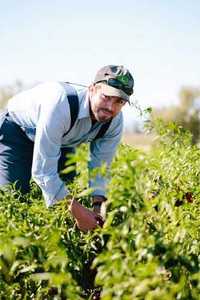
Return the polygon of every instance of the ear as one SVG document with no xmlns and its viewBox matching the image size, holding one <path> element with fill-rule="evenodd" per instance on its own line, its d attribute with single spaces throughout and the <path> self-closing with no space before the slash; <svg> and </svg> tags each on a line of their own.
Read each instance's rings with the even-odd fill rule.
<svg viewBox="0 0 200 300">
<path fill-rule="evenodd" d="M 92 84 L 88 87 L 90 93 L 93 93 L 95 90 L 95 86 L 96 85 Z"/>
<path fill-rule="evenodd" d="M 92 84 L 88 87 L 90 98 L 94 96 L 92 95 L 94 95 L 96 90 L 96 86 L 93 84 Z"/>
</svg>

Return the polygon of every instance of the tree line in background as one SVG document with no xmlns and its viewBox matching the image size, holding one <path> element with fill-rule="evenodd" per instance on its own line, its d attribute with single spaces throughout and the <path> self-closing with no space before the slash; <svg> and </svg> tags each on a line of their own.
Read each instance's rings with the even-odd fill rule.
<svg viewBox="0 0 200 300">
<path fill-rule="evenodd" d="M 13 84 L 9 85 L 3 86 L 0 87 L 0 109 L 4 108 L 6 105 L 9 99 L 10 98 L 17 93 L 24 89 L 25 85 L 19 80 L 16 80 Z"/>
<path fill-rule="evenodd" d="M 167 123 L 171 121 L 176 123 L 184 128 L 189 130 L 192 134 L 192 140 L 194 144 L 200 142 L 200 88 L 190 87 L 184 87 L 180 90 L 179 97 L 179 101 L 178 105 L 159 108 L 153 108 L 149 119 L 154 120 L 160 118 Z M 7 100 L 15 94 L 28 87 L 20 80 L 16 80 L 13 84 L 6 86 L 0 87 L 0 109 L 6 106 Z M 138 133 L 142 131 L 140 126 L 136 122 L 132 128 L 132 131 Z"/>
<path fill-rule="evenodd" d="M 163 119 L 167 123 L 171 121 L 176 123 L 184 128 L 189 130 L 192 134 L 192 142 L 195 144 L 200 142 L 200 88 L 188 87 L 184 87 L 180 90 L 179 97 L 179 101 L 178 105 L 159 109 L 156 108 L 152 109 L 151 116 L 152 120 L 159 118 Z"/>
</svg>

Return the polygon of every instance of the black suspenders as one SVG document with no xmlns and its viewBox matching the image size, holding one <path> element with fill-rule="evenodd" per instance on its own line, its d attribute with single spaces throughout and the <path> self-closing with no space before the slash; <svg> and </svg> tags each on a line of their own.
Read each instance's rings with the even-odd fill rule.
<svg viewBox="0 0 200 300">
<path fill-rule="evenodd" d="M 67 91 L 67 95 L 70 109 L 71 121 L 71 122 L 70 126 L 68 130 L 63 136 L 63 137 L 67 135 L 70 131 L 74 125 L 77 119 L 79 111 L 79 102 L 77 93 L 74 87 L 67 83 L 64 83 L 65 87 Z M 99 130 L 97 134 L 93 140 L 95 140 L 99 138 L 102 138 L 108 129 L 112 121 L 112 119 L 107 122 L 103 124 L 102 125 Z"/>
<path fill-rule="evenodd" d="M 63 137 L 67 135 L 70 131 L 74 125 L 77 119 L 79 110 L 79 103 L 78 96 L 76 91 L 71 85 L 67 84 L 65 84 L 65 86 L 67 90 L 67 94 L 70 110 L 71 119 L 71 123 L 69 128 L 67 132 L 63 135 Z"/>
</svg>

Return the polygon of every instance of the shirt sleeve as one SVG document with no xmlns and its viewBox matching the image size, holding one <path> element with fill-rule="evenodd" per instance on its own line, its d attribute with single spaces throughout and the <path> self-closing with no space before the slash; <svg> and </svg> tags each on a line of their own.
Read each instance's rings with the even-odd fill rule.
<svg viewBox="0 0 200 300">
<path fill-rule="evenodd" d="M 44 98 L 41 105 L 39 117 L 36 129 L 33 158 L 32 171 L 32 177 L 41 188 L 47 207 L 48 207 L 54 204 L 59 200 L 63 199 L 69 192 L 60 178 L 58 172 L 58 161 L 60 157 L 62 140 L 63 135 L 69 128 L 71 120 L 69 104 L 65 99 L 67 96 L 65 90 L 61 85 L 58 84 L 47 91 L 46 96 L 44 91 L 43 96 Z"/>
<path fill-rule="evenodd" d="M 116 151 L 117 147 L 120 142 L 122 134 L 123 128 L 123 117 L 121 112 L 118 116 L 113 119 L 110 126 L 108 130 L 103 137 L 98 139 L 91 142 L 90 147 L 90 158 L 88 166 L 90 171 L 96 168 L 101 167 L 103 163 L 106 163 L 106 166 L 109 168 Z M 89 184 L 93 191 L 92 195 L 98 195 L 105 196 L 106 192 L 106 187 L 108 183 L 108 178 L 101 175 L 102 174 L 98 174 L 94 178 L 90 179 Z"/>
</svg>

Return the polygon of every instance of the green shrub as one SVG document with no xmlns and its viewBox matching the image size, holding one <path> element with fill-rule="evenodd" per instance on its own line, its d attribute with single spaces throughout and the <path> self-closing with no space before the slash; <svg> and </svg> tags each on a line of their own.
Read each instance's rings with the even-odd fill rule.
<svg viewBox="0 0 200 300">
<path fill-rule="evenodd" d="M 126 145 L 121 145 L 113 162 L 110 174 L 111 180 L 109 186 L 107 209 L 107 218 L 103 229 L 99 228 L 93 232 L 84 235 L 77 229 L 64 201 L 59 203 L 50 209 L 46 209 L 39 189 L 33 182 L 31 194 L 23 198 L 12 186 L 8 191 L 0 191 L 0 299 L 98 299 L 101 290 L 101 299 L 106 300 L 112 299 L 132 300 L 137 299 L 144 300 L 199 299 L 200 289 L 200 200 L 200 178 L 199 174 L 200 158 L 200 152 L 198 148 L 192 145 L 190 135 L 181 128 L 171 124 L 164 126 L 158 121 L 154 127 L 157 131 L 158 139 L 150 152 L 144 153 Z M 85 205 L 91 208 L 87 187 L 88 172 L 86 167 L 87 163 L 87 147 L 81 147 L 74 159 L 77 163 L 79 171 L 78 179 L 70 186 L 74 196 L 81 196 L 80 201 Z M 104 166 L 101 171 L 105 172 Z"/>
</svg>

